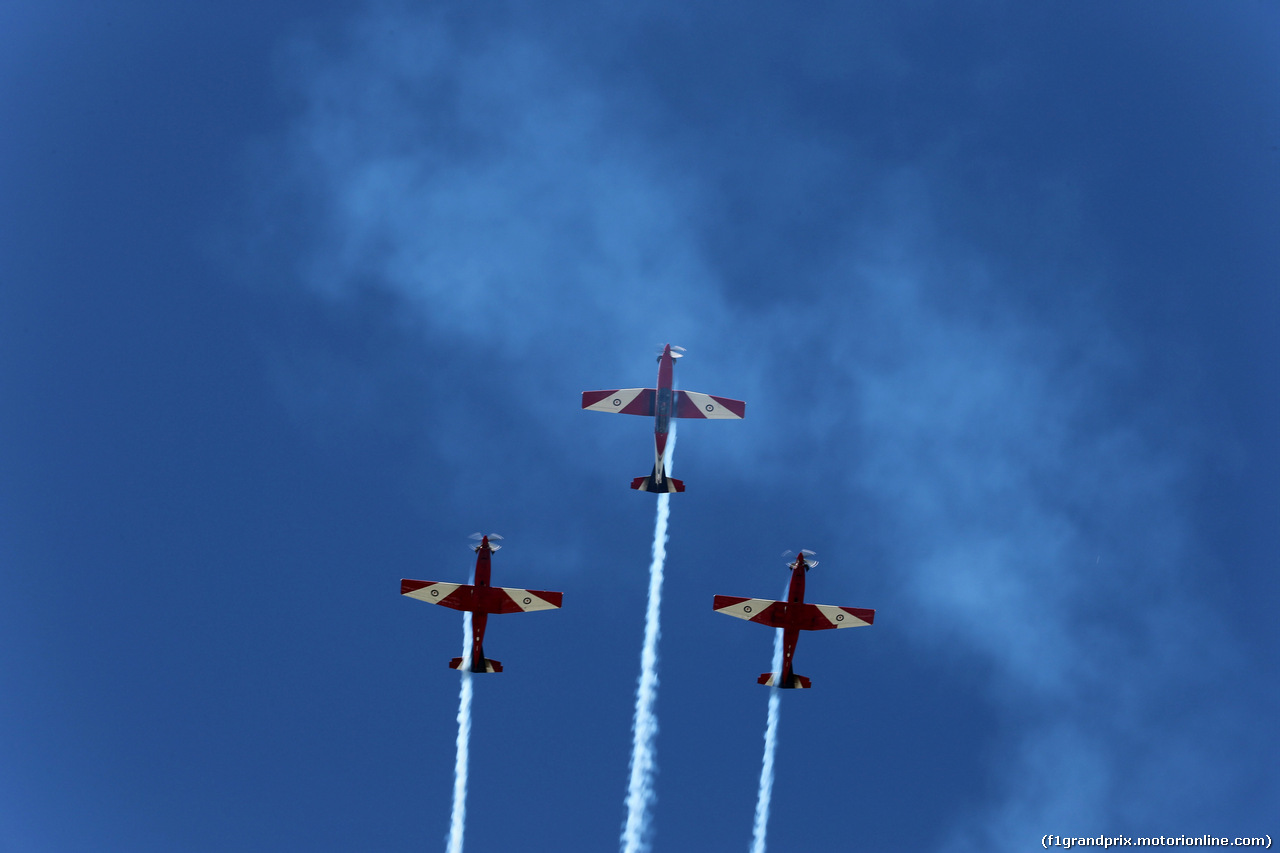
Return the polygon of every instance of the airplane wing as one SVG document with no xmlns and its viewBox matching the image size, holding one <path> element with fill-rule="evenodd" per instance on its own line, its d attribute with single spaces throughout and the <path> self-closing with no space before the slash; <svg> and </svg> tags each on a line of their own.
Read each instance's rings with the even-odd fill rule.
<svg viewBox="0 0 1280 853">
<path fill-rule="evenodd" d="M 833 629 L 868 626 L 874 623 L 875 610 L 849 607 L 812 604 L 789 605 L 789 613 L 800 628 L 807 630 Z"/>
<path fill-rule="evenodd" d="M 558 592 L 509 588 L 493 588 L 493 592 L 502 593 L 491 603 L 488 613 L 516 613 L 561 608 L 563 593 Z"/>
<path fill-rule="evenodd" d="M 768 600 L 715 595 L 712 608 L 717 612 L 777 628 L 797 628 L 805 630 L 818 630 L 867 626 L 874 622 L 875 609 L 868 609 L 803 603 L 799 604 Z"/>
<path fill-rule="evenodd" d="M 654 416 L 657 390 L 652 388 L 631 388 L 582 392 L 582 408 L 597 411 L 647 416 Z"/>
<path fill-rule="evenodd" d="M 713 609 L 717 612 L 773 627 L 784 627 L 780 622 L 785 603 L 779 601 L 731 596 L 715 595 L 713 601 Z"/>
<path fill-rule="evenodd" d="M 745 415 L 745 402 L 728 398 L 681 390 L 677 390 L 675 394 L 677 398 L 674 414 L 676 418 L 731 419 L 742 419 Z"/>
<path fill-rule="evenodd" d="M 409 597 L 458 610 L 491 613 L 515 613 L 561 608 L 563 593 L 558 592 L 509 588 L 477 588 L 470 585 L 402 579 L 401 594 Z"/>
<path fill-rule="evenodd" d="M 462 584 L 402 579 L 401 586 L 401 595 L 459 610 L 473 610 L 473 599 L 474 587 Z"/>
</svg>

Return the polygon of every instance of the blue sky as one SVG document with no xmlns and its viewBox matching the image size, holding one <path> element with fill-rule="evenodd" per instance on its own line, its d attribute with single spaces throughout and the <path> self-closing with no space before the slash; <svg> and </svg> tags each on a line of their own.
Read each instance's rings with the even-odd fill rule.
<svg viewBox="0 0 1280 853">
<path fill-rule="evenodd" d="M 782 697 L 770 850 L 1026 851 L 1044 835 L 1274 835 L 1277 828 L 1278 395 L 1280 296 L 1280 95 L 1274 83 L 1280 13 L 1274 4 L 816 4 L 797 12 L 768 4 L 226 4 L 199 11 L 156 3 L 13 3 L 0 8 L 0 799 L 0 849 L 22 851 L 416 850 L 443 847 L 451 794 L 460 618 L 397 596 L 400 577 L 462 581 L 473 565 L 466 534 L 503 532 L 495 583 L 564 591 L 563 611 L 492 619 L 486 648 L 507 670 L 475 684 L 468 850 L 610 850 L 621 828 L 655 500 L 625 487 L 652 464 L 651 424 L 578 411 L 580 390 L 652 384 L 658 344 L 685 345 L 678 386 L 748 401 L 746 421 L 681 425 L 663 607 L 655 850 L 741 850 L 749 845 L 766 711 L 771 632 L 712 614 L 711 595 L 776 596 L 787 582 L 782 549 L 816 549 L 809 600 L 878 609 L 873 629 L 803 636 L 795 664 L 815 688 Z"/>
</svg>

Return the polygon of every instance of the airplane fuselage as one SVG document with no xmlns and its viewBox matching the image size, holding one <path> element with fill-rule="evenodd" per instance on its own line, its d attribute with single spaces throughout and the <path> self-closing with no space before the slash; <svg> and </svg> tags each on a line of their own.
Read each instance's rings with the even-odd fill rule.
<svg viewBox="0 0 1280 853">
<path fill-rule="evenodd" d="M 470 671 L 475 672 L 483 672 L 485 659 L 482 648 L 488 613 L 486 609 L 491 591 L 491 559 L 492 551 L 486 535 L 477 549 L 477 558 L 474 582 L 474 602 L 476 609 L 471 613 L 472 621 L 472 645 Z"/>
<path fill-rule="evenodd" d="M 668 343 L 659 357 L 659 365 L 655 406 L 655 461 L 658 473 L 665 478 L 665 467 L 663 463 L 673 406 L 674 393 L 673 388 L 674 358 Z"/>
<path fill-rule="evenodd" d="M 784 614 L 783 643 L 783 658 L 779 686 L 791 686 L 793 671 L 793 659 L 801 628 L 786 618 L 788 614 Z M 806 576 L 808 567 L 803 553 L 797 555 L 797 560 L 793 565 L 792 577 L 789 586 L 787 604 L 803 604 L 804 600 Z"/>
</svg>

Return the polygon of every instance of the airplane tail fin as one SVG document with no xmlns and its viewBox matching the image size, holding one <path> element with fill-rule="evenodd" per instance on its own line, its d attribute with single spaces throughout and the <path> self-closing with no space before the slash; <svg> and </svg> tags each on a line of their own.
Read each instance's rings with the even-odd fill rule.
<svg viewBox="0 0 1280 853">
<path fill-rule="evenodd" d="M 502 663 L 494 659 L 483 658 L 483 668 L 477 669 L 473 667 L 472 672 L 477 674 L 484 673 L 499 673 L 503 671 Z M 449 664 L 450 668 L 455 669 L 460 669 L 465 658 L 457 657 L 451 660 Z"/>
<path fill-rule="evenodd" d="M 777 677 L 775 673 L 769 672 L 761 674 L 757 681 L 760 684 L 773 687 L 775 686 L 781 689 L 788 688 L 800 688 L 807 689 L 811 687 L 811 682 L 809 678 L 794 673 L 790 676 L 789 683 L 776 683 Z"/>
<path fill-rule="evenodd" d="M 685 492 L 685 487 L 683 481 L 667 476 L 664 471 L 661 471 L 656 463 L 650 476 L 634 478 L 631 484 L 632 489 L 649 492 L 666 493 Z"/>
</svg>

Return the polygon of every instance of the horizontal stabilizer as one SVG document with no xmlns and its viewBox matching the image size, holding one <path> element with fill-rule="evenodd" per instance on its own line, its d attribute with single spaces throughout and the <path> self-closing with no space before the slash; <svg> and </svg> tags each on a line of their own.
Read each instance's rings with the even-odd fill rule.
<svg viewBox="0 0 1280 853">
<path fill-rule="evenodd" d="M 631 484 L 632 489 L 649 492 L 664 493 L 685 492 L 683 481 L 667 476 L 661 461 L 657 461 L 654 466 L 652 473 L 647 477 L 634 478 Z"/>
<path fill-rule="evenodd" d="M 491 659 L 485 658 L 483 668 L 479 669 L 472 669 L 471 671 L 477 674 L 484 673 L 501 673 L 503 669 L 501 662 Z M 451 660 L 449 664 L 450 668 L 455 669 L 461 669 L 465 658 L 457 657 Z"/>
<path fill-rule="evenodd" d="M 788 683 L 775 684 L 775 673 L 769 672 L 760 674 L 757 683 L 767 686 L 776 686 L 782 689 L 792 688 L 807 689 L 811 687 L 811 682 L 809 678 L 800 675 L 792 674 Z"/>
<path fill-rule="evenodd" d="M 745 415 L 745 402 L 696 392 L 677 390 L 673 415 L 678 418 L 699 419 L 742 419 Z"/>
<path fill-rule="evenodd" d="M 647 416 L 655 416 L 655 402 L 657 395 L 657 389 L 647 388 L 632 388 L 582 392 L 582 408 L 588 410 Z"/>
<path fill-rule="evenodd" d="M 670 477 L 664 477 L 660 483 L 653 474 L 646 477 L 640 477 L 634 478 L 631 484 L 632 489 L 648 492 L 663 493 L 681 493 L 685 491 L 684 481 Z"/>
</svg>

